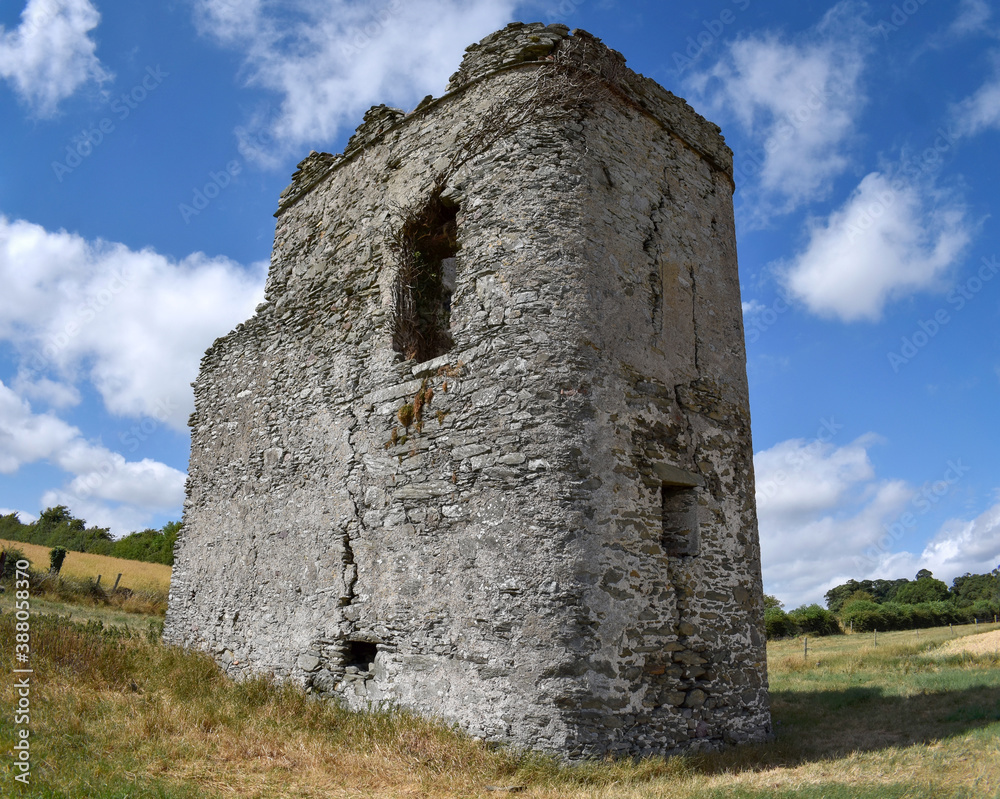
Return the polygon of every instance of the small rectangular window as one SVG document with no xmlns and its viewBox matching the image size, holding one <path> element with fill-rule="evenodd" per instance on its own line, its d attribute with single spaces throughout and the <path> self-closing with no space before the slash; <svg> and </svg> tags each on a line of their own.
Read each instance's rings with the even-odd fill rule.
<svg viewBox="0 0 1000 799">
<path fill-rule="evenodd" d="M 688 556 L 697 555 L 699 550 L 699 537 L 697 513 L 697 488 L 692 486 L 681 486 L 664 484 L 661 488 L 662 516 L 662 533 L 661 544 L 666 554 L 673 556 Z"/>
<path fill-rule="evenodd" d="M 365 641 L 348 641 L 344 657 L 344 663 L 345 667 L 354 667 L 363 673 L 369 673 L 373 671 L 377 652 L 377 644 Z"/>
</svg>

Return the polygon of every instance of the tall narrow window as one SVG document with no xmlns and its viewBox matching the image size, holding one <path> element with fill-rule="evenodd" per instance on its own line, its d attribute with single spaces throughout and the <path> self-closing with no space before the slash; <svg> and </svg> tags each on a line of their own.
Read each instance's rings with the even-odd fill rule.
<svg viewBox="0 0 1000 799">
<path fill-rule="evenodd" d="M 663 485 L 661 489 L 662 517 L 662 537 L 661 544 L 666 554 L 674 556 L 686 556 L 698 554 L 699 546 L 697 511 L 697 488 L 689 486 Z"/>
<path fill-rule="evenodd" d="M 698 490 L 705 483 L 700 476 L 667 464 L 654 464 L 654 470 L 662 481 L 660 492 L 662 525 L 661 544 L 665 553 L 672 556 L 690 556 L 698 554 L 700 545 L 698 521 Z"/>
<path fill-rule="evenodd" d="M 406 358 L 422 362 L 444 354 L 454 344 L 450 333 L 451 297 L 456 281 L 456 255 L 458 250 L 457 221 L 458 206 L 444 202 L 436 192 L 425 205 L 405 216 L 403 224 L 393 243 L 399 270 L 394 288 L 393 347 Z"/>
</svg>

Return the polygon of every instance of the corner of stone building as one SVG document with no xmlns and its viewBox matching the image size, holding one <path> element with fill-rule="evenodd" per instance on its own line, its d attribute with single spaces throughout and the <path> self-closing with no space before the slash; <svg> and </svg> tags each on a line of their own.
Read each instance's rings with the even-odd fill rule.
<svg viewBox="0 0 1000 799">
<path fill-rule="evenodd" d="M 267 671 L 358 707 L 385 701 L 454 721 L 476 735 L 574 756 L 689 751 L 757 738 L 769 729 L 763 645 L 752 608 L 760 593 L 745 369 L 733 337 L 742 334 L 731 203 L 732 157 L 716 128 L 587 33 L 560 25 L 514 23 L 471 46 L 442 98 L 427 98 L 412 112 L 372 107 L 342 154 L 310 153 L 281 195 L 267 298 L 255 316 L 207 352 L 197 385 L 185 524 L 165 638 L 209 650 L 230 672 Z M 529 91 L 536 104 L 506 103 Z"/>
</svg>

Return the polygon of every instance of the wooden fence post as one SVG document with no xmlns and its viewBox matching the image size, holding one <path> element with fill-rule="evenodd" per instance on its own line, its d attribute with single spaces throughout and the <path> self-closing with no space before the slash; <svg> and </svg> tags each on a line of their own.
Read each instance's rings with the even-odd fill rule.
<svg viewBox="0 0 1000 799">
<path fill-rule="evenodd" d="M 112 589 L 112 593 L 116 591 L 118 588 L 118 586 L 122 576 L 122 573 L 119 573 L 115 581 L 114 585 Z"/>
</svg>

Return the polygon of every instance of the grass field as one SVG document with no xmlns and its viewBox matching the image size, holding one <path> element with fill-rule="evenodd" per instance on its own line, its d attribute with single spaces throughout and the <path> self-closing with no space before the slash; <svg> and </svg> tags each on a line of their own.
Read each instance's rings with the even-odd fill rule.
<svg viewBox="0 0 1000 799">
<path fill-rule="evenodd" d="M 811 640 L 806 659 L 801 640 L 772 643 L 768 649 L 776 741 L 708 756 L 563 766 L 548 758 L 492 749 L 441 727 L 398 712 L 355 714 L 260 680 L 234 685 L 206 658 L 155 643 L 158 621 L 150 629 L 112 635 L 38 614 L 32 618 L 32 788 L 8 794 L 44 797 L 437 797 L 488 797 L 514 794 L 487 788 L 519 788 L 517 796 L 619 799 L 967 799 L 1000 796 L 1000 661 L 995 653 L 937 655 L 938 646 L 963 634 L 988 631 L 991 627 L 881 634 L 876 647 L 870 634 Z M 13 742 L 12 713 L 0 711 L 0 748 L 9 752 Z M 14 707 L 13 680 L 0 680 L 0 706 Z M 0 764 L 1 795 L 14 783 L 11 759 Z M 0 616 L 0 642 L 13 639 L 12 619 Z M 14 667 L 10 645 L 4 645 L 0 663 L 8 675 Z"/>
<path fill-rule="evenodd" d="M 120 627 L 139 632 L 147 631 L 151 622 L 160 625 L 163 621 L 163 614 L 128 611 L 114 606 L 83 604 L 79 602 L 66 602 L 48 598 L 36 597 L 31 600 L 31 611 L 36 614 L 55 616 L 78 623 L 99 622 L 106 626 Z M 10 613 L 14 608 L 15 598 L 12 592 L 0 593 L 0 613 Z"/>
<path fill-rule="evenodd" d="M 170 566 L 116 558 L 100 555 L 68 551 L 60 573 L 63 577 L 95 580 L 100 574 L 102 587 L 110 589 L 119 573 L 123 574 L 118 587 L 136 590 L 151 590 L 168 591 L 172 570 Z M 0 539 L 0 545 L 4 548 L 13 548 L 21 550 L 32 562 L 34 570 L 43 572 L 48 569 L 50 547 Z"/>
<path fill-rule="evenodd" d="M 1000 629 L 975 635 L 967 636 L 950 641 L 937 650 L 940 655 L 946 655 L 968 653 L 979 655 L 993 653 L 1000 654 Z"/>
</svg>

